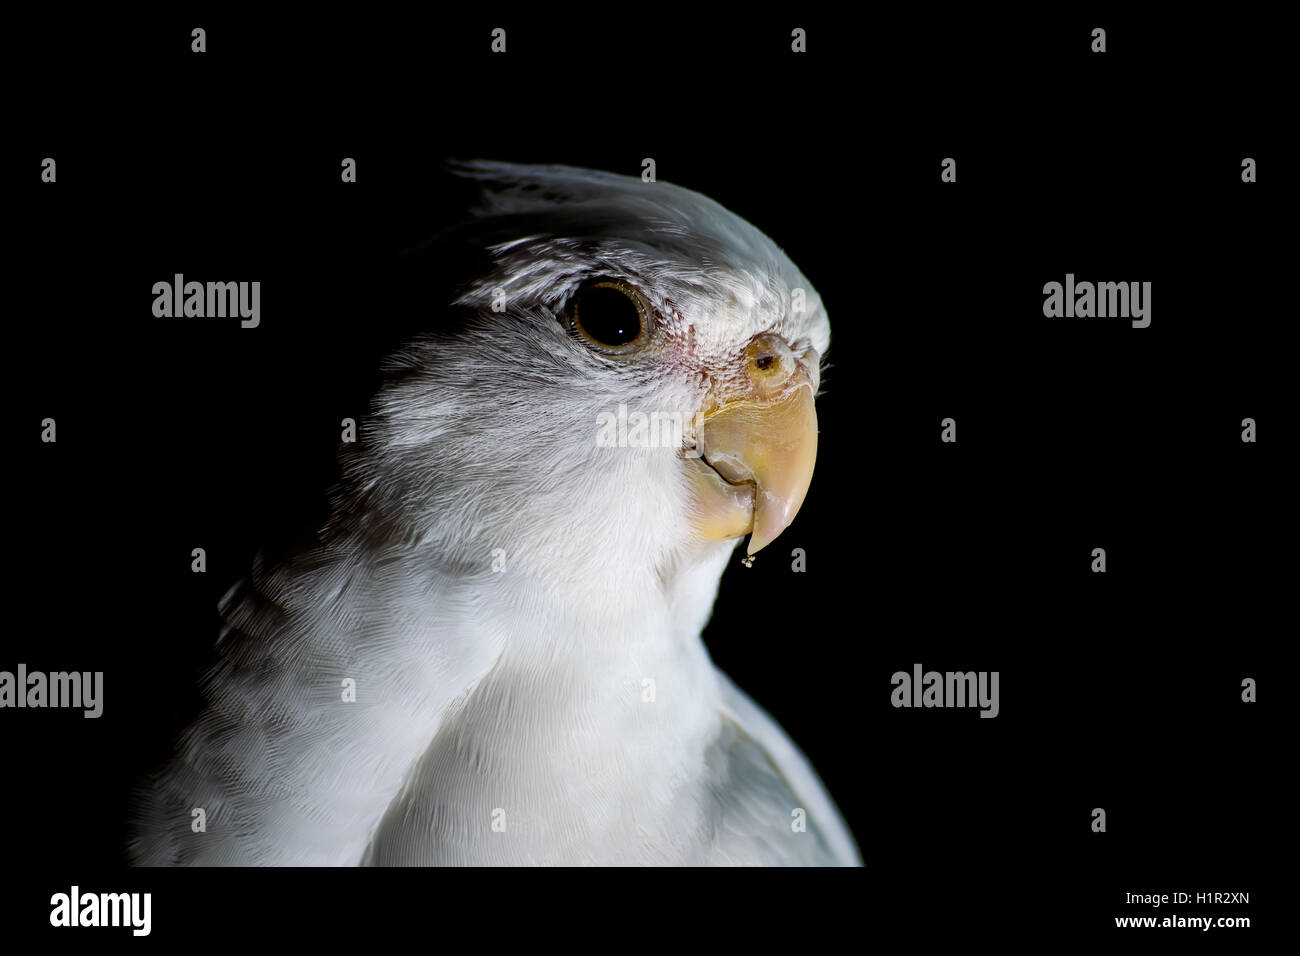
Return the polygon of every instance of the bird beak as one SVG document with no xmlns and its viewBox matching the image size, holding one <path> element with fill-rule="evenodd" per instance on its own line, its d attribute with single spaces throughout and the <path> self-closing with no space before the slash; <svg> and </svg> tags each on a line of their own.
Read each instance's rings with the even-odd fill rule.
<svg viewBox="0 0 1300 956">
<path fill-rule="evenodd" d="M 750 394 L 704 412 L 697 435 L 698 447 L 704 462 L 712 468 L 695 475 L 696 532 L 703 538 L 717 540 L 750 533 L 746 561 L 771 542 L 793 521 L 808 491 L 815 465 L 818 432 L 814 398 L 814 374 L 781 340 L 766 334 L 755 339 L 746 350 L 746 370 L 750 383 Z M 816 354 L 810 360 L 816 370 Z"/>
</svg>

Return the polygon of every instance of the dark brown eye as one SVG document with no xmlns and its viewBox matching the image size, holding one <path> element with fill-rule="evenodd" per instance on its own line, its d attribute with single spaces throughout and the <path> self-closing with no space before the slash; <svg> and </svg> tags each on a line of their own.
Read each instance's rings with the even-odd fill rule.
<svg viewBox="0 0 1300 956">
<path fill-rule="evenodd" d="M 584 286 L 574 299 L 572 309 L 572 322 L 577 331 L 592 344 L 605 351 L 626 351 L 641 339 L 649 325 L 650 309 L 645 299 L 635 288 L 620 280 L 601 280 Z"/>
</svg>

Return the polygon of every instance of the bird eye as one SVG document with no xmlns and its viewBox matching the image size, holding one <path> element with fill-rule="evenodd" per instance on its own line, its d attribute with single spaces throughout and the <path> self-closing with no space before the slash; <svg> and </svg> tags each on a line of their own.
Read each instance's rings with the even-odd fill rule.
<svg viewBox="0 0 1300 956">
<path fill-rule="evenodd" d="M 625 351 L 640 340 L 649 324 L 651 312 L 648 302 L 635 288 L 620 280 L 602 280 L 582 286 L 572 303 L 572 322 L 577 331 L 592 344 L 605 351 Z"/>
</svg>

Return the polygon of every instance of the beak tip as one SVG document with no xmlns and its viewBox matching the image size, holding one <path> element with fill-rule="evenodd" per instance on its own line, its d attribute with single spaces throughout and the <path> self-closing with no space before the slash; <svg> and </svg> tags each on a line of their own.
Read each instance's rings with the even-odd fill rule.
<svg viewBox="0 0 1300 956">
<path fill-rule="evenodd" d="M 784 525 L 773 533 L 773 529 L 768 528 L 761 532 L 757 528 L 752 532 L 746 545 L 746 554 L 743 560 L 746 567 L 752 566 L 753 559 L 758 552 L 772 543 L 784 529 Z"/>
</svg>

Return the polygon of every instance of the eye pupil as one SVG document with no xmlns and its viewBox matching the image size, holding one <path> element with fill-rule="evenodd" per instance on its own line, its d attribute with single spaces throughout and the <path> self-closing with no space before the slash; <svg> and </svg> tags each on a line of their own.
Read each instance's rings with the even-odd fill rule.
<svg viewBox="0 0 1300 956">
<path fill-rule="evenodd" d="M 641 315 L 637 305 L 629 295 L 615 285 L 596 285 L 583 290 L 576 303 L 574 319 L 584 333 L 597 343 L 608 346 L 622 346 L 637 339 L 641 333 Z"/>
</svg>

